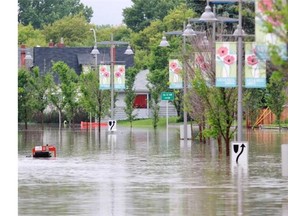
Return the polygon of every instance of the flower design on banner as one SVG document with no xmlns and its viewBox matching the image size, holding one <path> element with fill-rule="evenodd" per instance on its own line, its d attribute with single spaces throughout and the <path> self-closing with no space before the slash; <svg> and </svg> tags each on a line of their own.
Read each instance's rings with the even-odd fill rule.
<svg viewBox="0 0 288 216">
<path fill-rule="evenodd" d="M 230 65 L 234 64 L 235 62 L 235 57 L 231 55 L 228 55 L 223 58 L 225 59 L 223 59 L 225 64 Z"/>
<path fill-rule="evenodd" d="M 209 70 L 210 65 L 209 64 L 205 58 L 202 54 L 197 54 L 196 57 L 195 62 L 196 60 L 196 63 L 204 73 L 206 71 Z"/>
<path fill-rule="evenodd" d="M 256 56 L 255 55 L 251 55 L 247 57 L 247 63 L 252 66 L 258 63 L 258 60 Z"/>
<path fill-rule="evenodd" d="M 220 47 L 217 52 L 217 54 L 221 57 L 223 57 L 227 55 L 229 50 L 227 49 L 229 48 L 222 46 L 224 47 Z"/>
<path fill-rule="evenodd" d="M 246 61 L 248 65 L 248 68 L 249 66 L 252 70 L 252 75 L 254 78 L 258 78 L 260 76 L 258 68 L 258 64 L 259 62 L 256 56 L 257 55 L 252 54 L 250 56 L 249 54 L 246 58 Z"/>
<path fill-rule="evenodd" d="M 115 74 L 116 78 L 121 78 L 121 74 L 122 75 L 120 71 L 116 71 Z"/>
<path fill-rule="evenodd" d="M 116 89 L 124 89 L 125 87 L 124 88 L 125 80 L 125 66 L 123 65 L 115 65 L 114 68 L 114 84 Z"/>
<path fill-rule="evenodd" d="M 170 68 L 174 73 L 179 74 L 181 71 L 182 70 L 181 65 L 179 65 L 177 61 L 172 61 L 169 66 L 170 66 Z"/>
<path fill-rule="evenodd" d="M 100 71 L 101 75 L 105 77 L 109 77 L 110 73 L 109 75 L 109 71 L 107 71 L 107 66 L 103 65 L 101 66 L 100 67 Z"/>
<path fill-rule="evenodd" d="M 222 66 L 222 77 L 230 77 L 231 66 L 235 64 L 236 63 L 236 59 L 235 55 L 231 54 L 229 48 L 229 44 L 223 44 L 217 49 L 216 56 L 217 60 L 219 61 Z"/>
<path fill-rule="evenodd" d="M 173 73 L 171 74 L 173 79 L 172 80 L 173 83 L 178 82 L 179 82 L 179 76 L 182 70 L 182 67 L 178 60 L 171 60 L 171 62 L 169 64 L 169 71 Z"/>
<path fill-rule="evenodd" d="M 118 72 L 122 74 L 125 73 L 125 68 L 123 66 L 119 66 L 118 68 Z"/>
</svg>

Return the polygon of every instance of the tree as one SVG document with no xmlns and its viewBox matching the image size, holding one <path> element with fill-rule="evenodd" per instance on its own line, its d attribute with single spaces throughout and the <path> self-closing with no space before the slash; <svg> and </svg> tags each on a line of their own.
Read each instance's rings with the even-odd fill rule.
<svg viewBox="0 0 288 216">
<path fill-rule="evenodd" d="M 32 25 L 30 24 L 26 26 L 25 26 L 22 24 L 18 24 L 18 45 L 24 44 L 28 47 L 42 46 L 46 46 L 47 45 L 45 37 L 42 31 L 38 29 L 34 29 Z"/>
<path fill-rule="evenodd" d="M 25 129 L 29 128 L 28 127 L 28 121 L 31 120 L 32 115 L 35 107 L 35 99 L 33 94 L 34 92 L 32 84 L 32 77 L 30 71 L 24 68 L 21 68 L 18 72 L 18 120 L 19 122 L 24 121 L 25 123 Z"/>
<path fill-rule="evenodd" d="M 126 73 L 126 78 L 125 85 L 126 83 L 125 94 L 125 99 L 124 99 L 126 106 L 124 109 L 125 112 L 128 118 L 128 120 L 130 123 L 130 127 L 132 127 L 132 123 L 135 118 L 136 115 L 134 113 L 133 115 L 134 107 L 135 96 L 136 98 L 135 90 L 133 89 L 136 73 L 137 75 L 138 70 L 135 68 L 129 68 Z"/>
<path fill-rule="evenodd" d="M 49 25 L 45 25 L 43 29 L 43 33 L 46 37 L 46 41 L 53 40 L 51 41 L 57 42 L 63 37 L 65 45 L 68 46 L 82 46 L 88 44 L 94 44 L 91 40 L 93 35 L 91 33 L 90 29 L 93 25 L 88 24 L 84 17 L 85 16 L 79 15 L 72 16 L 71 14 L 71 16 L 67 16 L 61 19 L 60 19 Z"/>
<path fill-rule="evenodd" d="M 31 24 L 35 29 L 42 29 L 46 25 L 51 24 L 58 20 L 70 15 L 83 14 L 83 15 L 88 23 L 92 17 L 93 11 L 91 7 L 85 6 L 78 0 L 64 0 L 60 1 L 56 0 L 41 0 L 43 1 L 35 0 L 18 0 L 18 23 L 25 25 Z"/>
<path fill-rule="evenodd" d="M 183 0 L 160 0 L 162 1 L 156 0 L 132 0 L 133 4 L 132 6 L 123 10 L 124 22 L 128 27 L 129 28 L 136 32 L 139 32 L 144 29 L 148 26 L 150 25 L 151 21 L 154 21 L 158 19 L 161 20 L 168 14 L 168 12 L 181 3 L 185 3 L 185 1 Z"/>
<path fill-rule="evenodd" d="M 221 142 L 219 139 L 220 135 L 225 141 L 226 147 L 226 156 L 229 156 L 230 152 L 230 142 L 236 129 L 232 129 L 232 125 L 234 121 L 237 110 L 236 104 L 237 96 L 236 98 L 237 91 L 233 88 L 227 88 L 211 87 L 213 86 L 208 87 L 206 81 L 199 72 L 196 72 L 195 76 L 192 82 L 192 87 L 195 91 L 201 98 L 203 101 L 205 106 L 204 110 L 207 123 L 209 126 L 203 131 L 207 137 L 213 137 L 218 139 L 219 150 L 220 154 L 222 150 L 221 146 Z"/>
<path fill-rule="evenodd" d="M 73 124 L 74 126 L 74 120 L 73 120 L 78 107 L 79 99 L 78 80 L 78 76 L 74 70 L 70 68 L 67 64 L 61 61 L 59 61 L 54 63 L 53 62 L 52 71 L 58 76 L 59 80 L 59 88 L 63 95 L 63 101 L 65 105 L 64 109 L 69 122 Z"/>
<path fill-rule="evenodd" d="M 44 116 L 44 110 L 47 108 L 48 102 L 47 92 L 46 91 L 48 87 L 48 81 L 46 78 L 47 75 L 43 76 L 40 75 L 39 69 L 38 67 L 34 67 L 31 72 L 31 78 L 32 76 L 31 83 L 31 84 L 33 88 L 33 93 L 35 101 L 35 110 L 36 112 L 40 112 L 41 116 L 41 122 L 43 128 Z"/>
<path fill-rule="evenodd" d="M 268 94 L 266 94 L 267 105 L 276 116 L 276 122 L 279 126 L 280 129 L 281 125 L 280 118 L 283 110 L 284 109 L 285 101 L 287 98 L 287 96 L 284 90 L 284 89 L 287 85 L 283 81 L 283 74 L 279 72 L 274 72 L 270 78 L 267 86 L 267 90 Z"/>
<path fill-rule="evenodd" d="M 58 112 L 58 116 L 59 128 L 61 128 L 62 118 L 63 113 L 66 105 L 66 101 L 64 101 L 64 97 L 63 93 L 58 85 L 56 84 L 52 73 L 48 73 L 46 78 L 48 83 L 47 93 L 48 101 L 55 107 Z"/>
<path fill-rule="evenodd" d="M 253 124 L 256 123 L 257 118 L 261 109 L 266 106 L 267 106 L 265 102 L 265 93 L 266 93 L 265 89 L 256 89 L 250 88 L 252 89 L 247 89 L 245 90 L 243 100 L 244 108 L 246 115 L 246 120 L 250 122 L 252 127 L 257 126 Z"/>
<path fill-rule="evenodd" d="M 266 33 L 272 33 L 279 39 L 280 43 L 276 44 L 269 44 L 269 50 L 270 60 L 271 62 L 278 72 L 283 73 L 283 77 L 284 81 L 288 82 L 288 67 L 287 54 L 288 38 L 287 34 L 288 30 L 288 5 L 286 1 L 281 0 L 277 0 L 272 2 L 272 0 L 262 0 L 258 2 L 258 6 L 262 13 L 262 15 L 258 13 L 259 18 L 263 20 L 266 28 Z"/>
<path fill-rule="evenodd" d="M 99 87 L 99 75 L 97 71 L 90 71 L 87 73 L 82 73 L 80 76 L 80 106 L 82 106 L 86 112 L 92 114 L 90 115 L 95 116 L 95 120 L 96 122 L 96 118 L 99 125 L 99 133 L 101 128 L 100 127 L 101 119 L 107 115 L 110 107 L 110 92 L 106 90 L 100 90 Z"/>
</svg>

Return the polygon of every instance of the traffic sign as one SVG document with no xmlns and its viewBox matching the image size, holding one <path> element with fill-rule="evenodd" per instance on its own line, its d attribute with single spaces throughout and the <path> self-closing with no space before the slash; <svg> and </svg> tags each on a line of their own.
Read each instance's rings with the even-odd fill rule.
<svg viewBox="0 0 288 216">
<path fill-rule="evenodd" d="M 235 167 L 240 167 L 244 169 L 246 171 L 248 171 L 248 142 L 232 142 L 231 145 L 231 164 L 232 172 Z"/>
<path fill-rule="evenodd" d="M 111 132 L 116 131 L 117 121 L 115 120 L 109 120 L 108 123 L 108 131 Z"/>
<path fill-rule="evenodd" d="M 174 100 L 174 92 L 161 92 L 161 100 Z"/>
</svg>

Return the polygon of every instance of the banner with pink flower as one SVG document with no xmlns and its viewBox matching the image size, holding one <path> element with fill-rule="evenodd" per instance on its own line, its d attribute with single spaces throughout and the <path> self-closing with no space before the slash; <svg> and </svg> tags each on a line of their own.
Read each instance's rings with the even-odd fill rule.
<svg viewBox="0 0 288 216">
<path fill-rule="evenodd" d="M 99 65 L 99 89 L 104 90 L 110 89 L 110 65 Z"/>
<path fill-rule="evenodd" d="M 216 51 L 215 55 L 216 61 L 216 87 L 236 87 L 237 69 L 237 63 L 236 46 L 236 42 L 216 42 Z"/>
<path fill-rule="evenodd" d="M 183 88 L 182 69 L 183 71 L 182 64 L 178 59 L 170 59 L 169 62 L 169 88 L 174 89 L 179 89 Z"/>
<path fill-rule="evenodd" d="M 125 88 L 125 65 L 114 65 L 114 89 L 117 90 L 124 90 Z"/>
<path fill-rule="evenodd" d="M 267 32 L 267 29 L 264 24 L 264 21 L 270 23 L 273 27 L 283 31 L 285 27 L 284 26 L 281 22 L 282 19 L 280 14 L 275 17 L 269 16 L 269 12 L 273 11 L 274 9 L 274 5 L 276 0 L 256 0 L 255 3 L 255 9 L 256 13 L 255 20 L 255 40 L 257 43 L 257 50 L 262 51 L 258 54 L 263 60 L 267 60 L 269 59 L 268 48 L 269 45 L 275 45 L 277 46 L 279 50 L 279 54 L 283 59 L 287 59 L 287 53 L 286 44 L 282 41 L 280 39 L 275 33 L 271 32 Z"/>
<path fill-rule="evenodd" d="M 245 44 L 245 87 L 248 88 L 265 88 L 266 86 L 266 61 L 263 61 L 257 57 L 257 53 L 256 44 L 257 43 L 247 42 Z"/>
<path fill-rule="evenodd" d="M 210 54 L 210 52 L 195 52 L 194 56 L 195 58 L 195 64 L 196 68 L 199 68 L 203 77 L 206 81 L 209 81 L 208 73 L 211 68 L 211 62 L 210 64 L 209 59 L 211 59 Z"/>
</svg>

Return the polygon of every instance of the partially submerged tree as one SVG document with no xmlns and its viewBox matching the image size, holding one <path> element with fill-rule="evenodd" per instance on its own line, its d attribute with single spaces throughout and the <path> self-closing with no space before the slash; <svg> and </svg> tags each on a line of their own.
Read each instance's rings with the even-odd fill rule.
<svg viewBox="0 0 288 216">
<path fill-rule="evenodd" d="M 130 123 L 130 127 L 132 128 L 132 123 L 136 116 L 136 114 L 133 114 L 134 108 L 135 110 L 134 103 L 136 96 L 134 86 L 135 77 L 137 73 L 138 72 L 136 68 L 129 68 L 126 72 L 126 80 L 125 85 L 126 83 L 125 94 L 125 98 L 124 100 L 126 105 L 124 109 L 125 112 L 127 116 L 127 118 Z"/>
<path fill-rule="evenodd" d="M 280 130 L 281 126 L 281 120 L 280 122 L 281 114 L 284 109 L 285 101 L 287 100 L 287 96 L 285 90 L 284 92 L 284 87 L 288 87 L 287 86 L 283 80 L 283 74 L 278 72 L 274 72 L 270 78 L 267 87 L 267 92 L 266 96 L 267 104 L 268 106 L 275 115 L 276 117 L 276 122 L 278 125 Z"/>
<path fill-rule="evenodd" d="M 90 71 L 86 73 L 82 73 L 80 76 L 80 106 L 84 108 L 84 110 L 92 116 L 95 116 L 95 120 L 96 122 L 96 119 L 99 124 L 99 129 L 98 127 L 99 133 L 101 129 L 100 125 L 101 123 L 101 119 L 107 115 L 109 111 L 110 105 L 110 91 L 106 90 L 101 90 L 99 87 L 99 76 L 97 71 Z"/>
<path fill-rule="evenodd" d="M 36 112 L 40 112 L 41 118 L 41 123 L 43 128 L 44 118 L 44 111 L 47 107 L 48 103 L 47 90 L 49 84 L 49 80 L 45 78 L 47 77 L 47 75 L 43 76 L 40 75 L 40 72 L 38 67 L 34 67 L 31 72 L 32 78 L 32 83 L 34 95 L 35 103 L 35 110 Z"/>
<path fill-rule="evenodd" d="M 69 67 L 68 65 L 61 61 L 58 62 L 54 63 L 53 64 L 52 69 L 55 74 L 58 75 L 59 81 L 59 88 L 63 95 L 63 100 L 65 104 L 65 107 L 64 107 L 66 115 L 68 119 L 68 121 L 74 125 L 74 117 L 76 113 L 78 107 L 79 101 L 78 77 L 78 76 L 74 70 L 70 68 Z"/>
<path fill-rule="evenodd" d="M 33 78 L 30 71 L 25 68 L 21 68 L 18 72 L 18 120 L 19 122 L 24 121 L 25 125 L 25 129 L 28 129 L 28 121 L 31 120 L 32 115 L 35 108 L 35 104 L 34 91 L 32 83 Z"/>
</svg>

